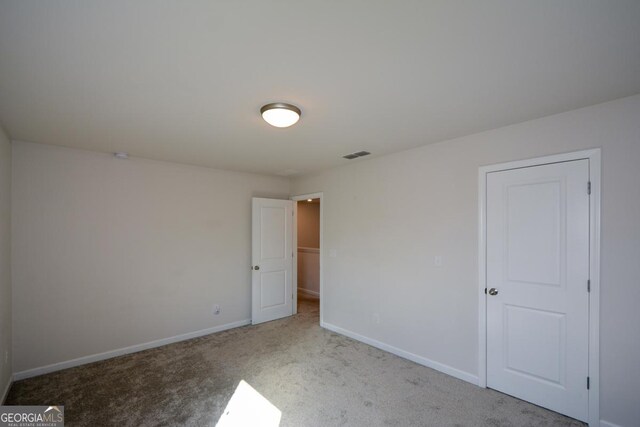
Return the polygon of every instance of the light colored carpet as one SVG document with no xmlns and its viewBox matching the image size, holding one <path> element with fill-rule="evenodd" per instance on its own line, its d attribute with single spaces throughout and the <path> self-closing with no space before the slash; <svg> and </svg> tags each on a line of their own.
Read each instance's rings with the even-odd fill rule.
<svg viewBox="0 0 640 427">
<path fill-rule="evenodd" d="M 293 317 L 256 326 L 249 326 L 17 382 L 11 388 L 6 404 L 65 404 L 66 426 L 215 425 L 241 380 L 245 381 L 282 412 L 280 426 L 534 426 L 580 426 L 584 424 L 492 390 L 483 389 L 318 327 L 318 304 L 304 299 L 300 304 L 300 313 Z"/>
</svg>

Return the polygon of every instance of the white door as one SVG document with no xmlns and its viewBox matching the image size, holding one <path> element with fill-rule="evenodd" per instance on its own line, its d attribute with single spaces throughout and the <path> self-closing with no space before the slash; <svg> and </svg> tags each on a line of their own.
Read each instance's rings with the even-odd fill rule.
<svg viewBox="0 0 640 427">
<path fill-rule="evenodd" d="M 589 160 L 579 160 L 489 173 L 487 177 L 487 340 L 487 386 L 585 422 L 588 416 L 587 378 L 588 374 L 589 272 Z"/>
<path fill-rule="evenodd" d="M 293 306 L 292 301 L 293 296 L 292 289 L 293 257 L 292 245 L 293 217 L 293 202 L 289 200 L 282 200 L 258 198 L 252 198 L 252 325 L 292 315 Z"/>
</svg>

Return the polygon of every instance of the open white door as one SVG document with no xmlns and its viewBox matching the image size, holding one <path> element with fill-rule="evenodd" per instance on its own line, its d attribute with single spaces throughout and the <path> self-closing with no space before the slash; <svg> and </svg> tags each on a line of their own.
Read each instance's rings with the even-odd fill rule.
<svg viewBox="0 0 640 427">
<path fill-rule="evenodd" d="M 486 281 L 488 289 L 486 300 L 487 316 L 487 386 L 583 421 L 588 419 L 589 331 L 589 160 L 578 160 L 552 164 L 487 173 L 487 250 Z"/>
<path fill-rule="evenodd" d="M 259 198 L 252 198 L 252 325 L 292 315 L 293 311 L 293 292 L 292 285 L 293 263 L 292 235 L 293 227 L 293 201 Z"/>
</svg>

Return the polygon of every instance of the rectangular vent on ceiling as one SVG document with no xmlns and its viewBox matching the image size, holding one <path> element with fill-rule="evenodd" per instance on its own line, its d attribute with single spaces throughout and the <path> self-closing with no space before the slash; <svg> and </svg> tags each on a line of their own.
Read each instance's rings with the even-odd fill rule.
<svg viewBox="0 0 640 427">
<path fill-rule="evenodd" d="M 343 158 L 351 160 L 352 159 L 353 159 L 371 154 L 370 152 L 365 151 L 361 151 L 359 152 L 358 152 L 350 154 L 343 156 Z"/>
</svg>

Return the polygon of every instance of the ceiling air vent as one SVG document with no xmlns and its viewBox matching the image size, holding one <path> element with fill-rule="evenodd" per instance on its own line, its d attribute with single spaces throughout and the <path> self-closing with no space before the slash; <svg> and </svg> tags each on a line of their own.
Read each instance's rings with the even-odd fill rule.
<svg viewBox="0 0 640 427">
<path fill-rule="evenodd" d="M 361 151 L 359 152 L 358 152 L 350 154 L 343 156 L 343 158 L 351 160 L 360 157 L 365 156 L 371 154 L 370 152 L 365 151 Z"/>
</svg>

